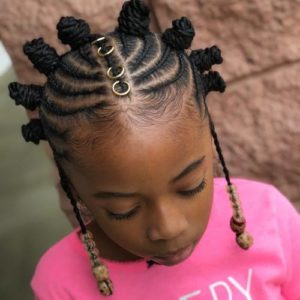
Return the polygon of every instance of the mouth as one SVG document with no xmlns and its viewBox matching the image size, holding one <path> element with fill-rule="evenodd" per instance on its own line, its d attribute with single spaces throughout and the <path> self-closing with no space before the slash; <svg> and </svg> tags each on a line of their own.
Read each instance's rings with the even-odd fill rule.
<svg viewBox="0 0 300 300">
<path fill-rule="evenodd" d="M 180 249 L 175 252 L 170 252 L 163 256 L 154 256 L 150 259 L 161 264 L 168 265 L 173 265 L 178 263 L 186 259 L 191 255 L 194 248 L 194 243 L 192 243 L 192 244 L 182 249 Z"/>
</svg>

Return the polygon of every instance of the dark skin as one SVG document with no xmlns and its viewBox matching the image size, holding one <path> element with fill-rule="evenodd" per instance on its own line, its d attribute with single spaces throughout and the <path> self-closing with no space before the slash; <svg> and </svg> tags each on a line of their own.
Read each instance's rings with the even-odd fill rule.
<svg viewBox="0 0 300 300">
<path fill-rule="evenodd" d="M 147 128 L 133 130 L 117 142 L 106 149 L 102 147 L 87 150 L 84 157 L 85 167 L 65 163 L 63 167 L 71 183 L 71 189 L 75 199 L 84 203 L 93 215 L 94 219 L 87 227 L 94 235 L 96 244 L 100 252 L 100 256 L 107 259 L 121 261 L 131 261 L 142 259 L 152 260 L 161 263 L 159 259 L 152 256 L 163 256 L 167 253 L 191 245 L 195 246 L 205 232 L 211 210 L 213 191 L 213 161 L 212 140 L 207 119 L 202 120 L 198 117 L 186 119 L 184 134 L 170 135 L 168 129 L 172 126 L 183 126 L 174 122 Z M 201 161 L 194 170 L 176 181 L 170 181 L 196 160 Z M 106 192 L 131 193 L 137 194 L 127 197 L 106 197 L 105 195 L 93 196 L 98 191 Z M 117 220 L 110 217 L 107 211 L 117 214 L 127 213 L 133 210 L 137 211 L 127 219 Z M 184 195 L 185 192 L 194 189 L 201 184 L 203 189 L 191 196 Z"/>
</svg>

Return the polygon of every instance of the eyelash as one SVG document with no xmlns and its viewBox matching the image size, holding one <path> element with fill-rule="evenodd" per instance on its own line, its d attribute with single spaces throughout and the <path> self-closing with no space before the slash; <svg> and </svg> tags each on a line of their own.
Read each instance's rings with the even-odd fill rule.
<svg viewBox="0 0 300 300">
<path fill-rule="evenodd" d="M 117 220 L 121 220 L 128 219 L 131 217 L 138 211 L 139 207 L 139 206 L 137 207 L 131 211 L 125 214 L 117 214 L 107 211 L 108 216 L 112 219 Z M 196 189 L 181 192 L 179 193 L 185 197 L 191 197 L 201 192 L 206 186 L 206 179 L 204 178 L 200 185 L 195 188 Z"/>
</svg>

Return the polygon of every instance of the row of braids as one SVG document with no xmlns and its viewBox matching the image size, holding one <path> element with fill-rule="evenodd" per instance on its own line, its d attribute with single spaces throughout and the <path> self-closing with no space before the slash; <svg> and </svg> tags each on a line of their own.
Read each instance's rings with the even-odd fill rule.
<svg viewBox="0 0 300 300">
<path fill-rule="evenodd" d="M 203 104 L 208 114 L 211 131 L 227 182 L 228 189 L 235 213 L 230 222 L 231 227 L 237 236 L 237 241 L 241 248 L 248 249 L 251 243 L 251 237 L 245 233 L 245 223 L 235 190 L 231 182 L 212 119 L 208 112 L 205 99 L 209 92 L 214 91 L 224 92 L 226 85 L 219 73 L 211 70 L 212 65 L 222 63 L 221 51 L 217 46 L 191 51 L 189 56 L 185 50 L 191 47 L 195 32 L 191 22 L 185 17 L 172 21 L 172 27 L 167 29 L 161 34 L 149 32 L 150 10 L 141 0 L 130 0 L 123 4 L 115 30 L 105 35 L 91 33 L 89 25 L 83 20 L 72 17 L 62 17 L 57 24 L 58 37 L 62 43 L 69 46 L 71 50 L 59 56 L 54 48 L 45 43 L 42 37 L 25 43 L 23 50 L 38 71 L 46 75 L 47 81 L 43 86 L 22 84 L 15 82 L 9 84 L 10 95 L 17 105 L 21 105 L 30 110 L 38 109 L 40 119 L 31 119 L 28 124 L 22 126 L 22 134 L 25 141 L 37 144 L 42 140 L 47 140 L 52 149 L 61 180 L 61 185 L 70 200 L 81 229 L 82 239 L 88 251 L 100 292 L 105 296 L 113 294 L 113 287 L 106 268 L 99 259 L 93 236 L 86 228 L 70 188 L 71 184 L 62 167 L 62 160 L 72 161 L 76 156 L 65 145 L 74 146 L 74 139 L 78 143 L 72 134 L 80 122 L 89 123 L 91 127 L 106 126 L 111 130 L 120 123 L 121 109 L 118 109 L 121 101 L 132 108 L 126 117 L 136 123 L 145 125 L 154 118 L 158 119 L 168 106 L 172 106 L 170 111 L 175 111 L 181 104 L 183 92 L 191 85 L 200 108 Z M 142 101 L 131 101 L 136 97 L 140 97 Z"/>
</svg>

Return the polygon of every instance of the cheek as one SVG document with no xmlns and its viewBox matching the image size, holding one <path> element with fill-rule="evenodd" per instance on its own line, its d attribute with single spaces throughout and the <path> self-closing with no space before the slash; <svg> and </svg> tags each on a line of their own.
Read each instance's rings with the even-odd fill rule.
<svg viewBox="0 0 300 300">
<path fill-rule="evenodd" d="M 95 214 L 95 220 L 101 229 L 110 239 L 123 248 L 135 254 L 142 253 L 145 247 L 146 243 L 144 235 L 145 230 L 144 229 L 139 218 L 134 219 L 129 221 L 123 220 L 117 221 L 119 220 L 111 220 L 107 217 L 106 217 L 104 212 L 99 212 Z"/>
<path fill-rule="evenodd" d="M 191 224 L 194 230 L 194 235 L 198 236 L 202 236 L 207 226 L 211 212 L 213 196 L 213 178 L 211 174 L 207 174 L 206 179 L 207 182 L 206 187 L 199 196 L 199 198 L 194 201 L 190 202 L 193 203 L 189 208 L 189 214 L 191 217 Z"/>
</svg>

